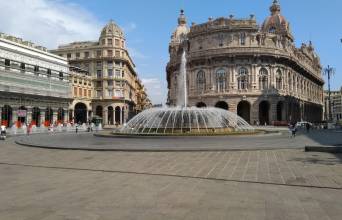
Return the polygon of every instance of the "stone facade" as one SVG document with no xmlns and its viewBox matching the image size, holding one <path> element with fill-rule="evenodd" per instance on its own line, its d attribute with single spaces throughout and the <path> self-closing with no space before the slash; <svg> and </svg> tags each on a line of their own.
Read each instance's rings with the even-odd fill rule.
<svg viewBox="0 0 342 220">
<path fill-rule="evenodd" d="M 24 124 L 30 124 L 38 126 L 47 126 L 53 123 L 65 123 L 68 119 L 68 108 L 71 101 L 68 68 L 67 60 L 58 56 L 47 52 L 46 48 L 34 45 L 33 43 L 8 35 L 0 34 L 0 100 L 1 124 L 11 127 L 15 124 L 19 127 Z"/>
<path fill-rule="evenodd" d="M 281 14 L 279 2 L 275 0 L 270 8 L 271 14 L 260 27 L 257 23 L 256 18 L 252 15 L 247 19 L 235 19 L 232 15 L 228 18 L 223 17 L 215 19 L 209 18 L 208 22 L 201 24 L 193 24 L 188 28 L 183 10 L 178 19 L 178 26 L 172 36 L 169 47 L 170 59 L 166 69 L 168 85 L 168 105 L 175 105 L 177 95 L 177 80 L 180 66 L 181 54 L 186 49 L 188 101 L 189 105 L 198 107 L 211 106 L 220 107 L 235 112 L 252 124 L 284 124 L 304 120 L 315 122 L 322 120 L 323 102 L 323 88 L 324 82 L 321 75 L 321 66 L 319 58 L 315 52 L 312 43 L 304 44 L 299 48 L 295 47 L 289 24 Z"/>
<path fill-rule="evenodd" d="M 333 122 L 337 122 L 342 121 L 342 86 L 340 90 L 341 91 L 331 91 L 331 113 L 329 110 L 329 92 L 327 91 L 324 92 L 324 119 L 327 121 L 331 120 L 330 119 L 329 114 L 331 114 L 331 118 Z"/>
<path fill-rule="evenodd" d="M 120 27 L 111 20 L 102 30 L 98 41 L 92 42 L 76 42 L 60 46 L 55 50 L 50 51 L 60 56 L 68 59 L 70 65 L 86 70 L 92 77 L 94 89 L 91 104 L 93 114 L 103 118 L 104 125 L 123 124 L 138 112 L 146 107 L 140 105 L 146 100 L 139 100 L 140 97 L 147 98 L 146 92 L 141 83 L 135 70 L 135 66 L 127 50 L 125 40 L 124 34 Z M 145 94 L 138 95 L 139 91 Z"/>
</svg>

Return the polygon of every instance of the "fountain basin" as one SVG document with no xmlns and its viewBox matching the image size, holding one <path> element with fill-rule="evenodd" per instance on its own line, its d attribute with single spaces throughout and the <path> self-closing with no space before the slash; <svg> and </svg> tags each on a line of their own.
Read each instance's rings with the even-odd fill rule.
<svg viewBox="0 0 342 220">
<path fill-rule="evenodd" d="M 156 136 L 169 136 L 204 135 L 244 134 L 255 133 L 254 128 L 247 123 L 243 118 L 232 112 L 222 109 L 211 107 L 206 108 L 188 107 L 166 107 L 164 108 L 154 108 L 148 109 L 140 113 L 133 118 L 122 128 L 117 132 L 113 132 L 119 135 L 133 135 Z"/>
</svg>

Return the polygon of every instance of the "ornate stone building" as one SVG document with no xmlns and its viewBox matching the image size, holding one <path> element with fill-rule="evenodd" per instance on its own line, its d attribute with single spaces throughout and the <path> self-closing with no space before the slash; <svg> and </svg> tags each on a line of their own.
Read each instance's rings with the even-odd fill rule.
<svg viewBox="0 0 342 220">
<path fill-rule="evenodd" d="M 260 27 L 257 23 L 256 18 L 252 15 L 247 19 L 236 19 L 232 16 L 214 19 L 210 18 L 208 22 L 201 24 L 193 23 L 189 29 L 183 10 L 178 19 L 178 26 L 172 35 L 169 47 L 170 59 L 166 69 L 168 85 L 168 104 L 175 105 L 176 101 L 177 76 L 179 72 L 181 56 L 184 48 L 187 54 L 187 73 L 188 101 L 190 106 L 215 106 L 235 112 L 252 124 L 286 124 L 287 122 L 305 120 L 314 122 L 322 120 L 323 100 L 323 88 L 324 82 L 321 75 L 321 64 L 312 44 L 302 44 L 301 48 L 296 48 L 289 24 L 281 14 L 281 8 L 277 0 L 270 7 L 271 16 L 267 17 Z"/>
<path fill-rule="evenodd" d="M 19 127 L 25 123 L 39 126 L 43 125 L 47 126 L 53 123 L 63 123 L 68 121 L 67 114 L 69 104 L 71 101 L 67 60 L 58 56 L 47 52 L 46 48 L 34 45 L 33 43 L 15 37 L 0 33 L 0 102 L 1 124 L 8 126 L 15 124 Z"/>
<path fill-rule="evenodd" d="M 60 56 L 68 59 L 70 65 L 86 70 L 92 77 L 94 89 L 91 105 L 87 107 L 87 111 L 102 118 L 105 125 L 122 124 L 129 119 L 144 107 L 139 106 L 145 100 L 139 100 L 140 97 L 147 98 L 146 93 L 139 79 L 135 70 L 135 66 L 129 54 L 125 45 L 125 39 L 124 34 L 120 27 L 111 20 L 102 30 L 98 41 L 76 42 L 60 46 L 55 50 L 50 51 Z M 139 92 L 145 93 L 138 96 Z"/>
</svg>

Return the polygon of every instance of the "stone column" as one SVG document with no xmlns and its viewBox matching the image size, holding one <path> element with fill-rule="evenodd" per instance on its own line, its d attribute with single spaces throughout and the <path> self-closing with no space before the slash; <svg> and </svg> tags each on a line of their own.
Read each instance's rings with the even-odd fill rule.
<svg viewBox="0 0 342 220">
<path fill-rule="evenodd" d="M 124 107 L 121 108 L 120 119 L 120 125 L 124 124 L 123 123 L 123 113 L 126 113 L 124 112 L 123 111 Z"/>
<path fill-rule="evenodd" d="M 64 115 L 63 123 L 66 123 L 64 124 L 68 123 L 69 119 L 69 113 L 68 109 L 64 109 L 63 107 Z"/>
<path fill-rule="evenodd" d="M 107 108 L 104 108 L 103 113 L 103 125 L 107 125 L 108 123 L 108 112 Z"/>
<path fill-rule="evenodd" d="M 53 114 L 52 123 L 55 123 L 57 120 L 57 111 L 58 111 L 56 108 L 52 108 Z"/>
<path fill-rule="evenodd" d="M 31 107 L 27 107 L 26 124 L 27 122 L 28 126 L 31 122 L 32 120 L 32 107 L 30 106 Z"/>
<path fill-rule="evenodd" d="M 39 126 L 45 125 L 44 124 L 45 121 L 46 107 L 39 107 L 40 109 L 40 119 L 39 124 L 40 122 Z"/>
<path fill-rule="evenodd" d="M 14 124 L 16 124 L 16 123 L 18 119 L 17 115 L 18 107 L 12 107 L 12 121 L 10 122 L 10 126 Z"/>
</svg>

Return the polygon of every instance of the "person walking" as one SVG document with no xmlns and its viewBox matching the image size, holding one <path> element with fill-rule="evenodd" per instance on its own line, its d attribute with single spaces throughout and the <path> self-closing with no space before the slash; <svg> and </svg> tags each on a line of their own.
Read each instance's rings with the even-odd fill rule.
<svg viewBox="0 0 342 220">
<path fill-rule="evenodd" d="M 292 137 L 295 138 L 296 136 L 297 128 L 295 124 L 293 124 L 292 127 Z"/>
<path fill-rule="evenodd" d="M 289 138 L 292 138 L 292 125 L 290 122 L 288 125 Z"/>
<path fill-rule="evenodd" d="M 306 123 L 306 130 L 308 134 L 310 131 L 310 124 L 308 123 Z"/>
<path fill-rule="evenodd" d="M 75 126 L 76 130 L 76 133 L 78 133 L 78 126 L 79 126 L 77 122 Z"/>
</svg>

